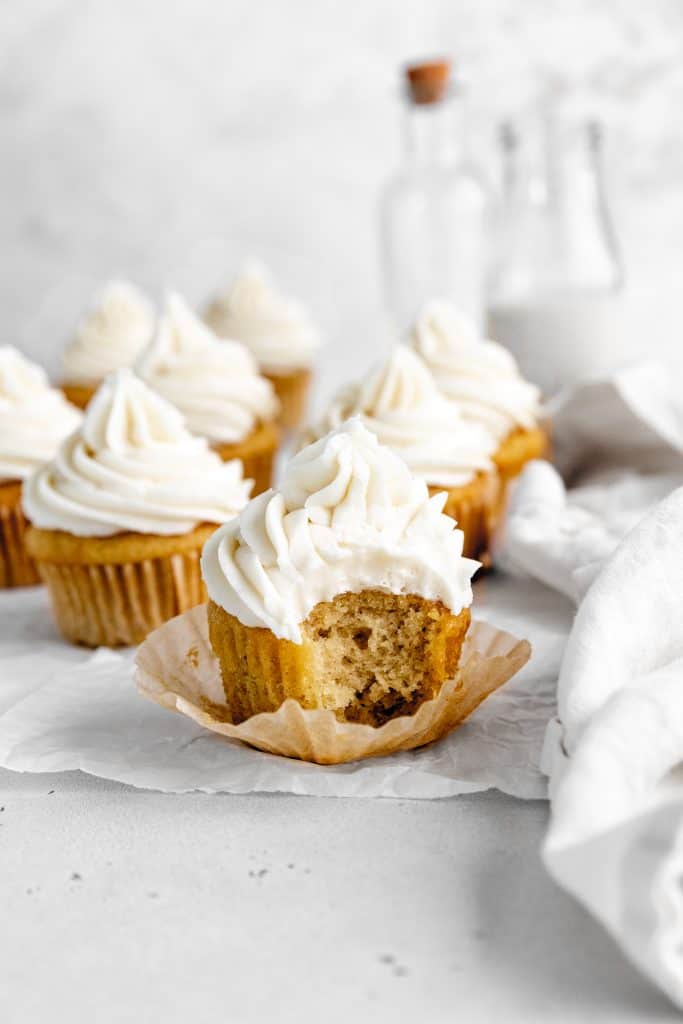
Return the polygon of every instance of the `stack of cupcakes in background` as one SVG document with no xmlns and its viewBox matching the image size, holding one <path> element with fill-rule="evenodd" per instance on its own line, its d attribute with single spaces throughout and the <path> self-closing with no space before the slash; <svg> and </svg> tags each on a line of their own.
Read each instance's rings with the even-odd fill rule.
<svg viewBox="0 0 683 1024">
<path fill-rule="evenodd" d="M 211 302 L 205 314 L 206 321 L 220 337 L 243 342 L 251 351 L 262 373 L 272 381 L 281 406 L 280 421 L 285 428 L 294 429 L 304 421 L 312 374 L 312 365 L 319 342 L 318 333 L 304 307 L 296 301 L 282 295 L 274 286 L 267 272 L 258 264 L 252 262 L 246 265 L 226 291 Z"/>
<path fill-rule="evenodd" d="M 206 598 L 198 569 L 201 547 L 216 527 L 232 518 L 247 502 L 251 484 L 243 479 L 241 461 L 223 462 L 204 439 L 190 435 L 179 412 L 128 370 L 118 370 L 104 381 L 89 405 L 79 429 L 65 439 L 55 456 L 24 481 L 23 510 L 32 524 L 26 535 L 26 546 L 48 588 L 57 624 L 67 640 L 89 646 L 139 643 L 151 629 Z"/>
<path fill-rule="evenodd" d="M 498 501 L 498 477 L 492 459 L 497 446 L 495 439 L 483 426 L 464 420 L 457 404 L 441 394 L 428 368 L 416 354 L 404 345 L 397 345 L 388 359 L 366 377 L 345 387 L 333 398 L 322 420 L 304 435 L 304 441 L 313 440 L 340 426 L 350 416 L 359 415 L 365 425 L 380 441 L 401 457 L 411 471 L 428 485 L 431 495 L 444 490 L 447 495 L 444 511 L 455 520 L 465 536 L 464 552 L 469 557 L 486 559 Z"/>
<path fill-rule="evenodd" d="M 281 425 L 293 428 L 303 418 L 318 336 L 303 307 L 279 294 L 261 268 L 248 264 L 225 295 L 212 301 L 204 323 L 178 295 L 171 294 L 158 321 L 148 300 L 132 285 L 115 281 L 103 288 L 63 355 L 63 392 L 88 411 L 82 424 L 79 412 L 48 384 L 45 374 L 10 348 L 0 350 L 0 585 L 46 581 L 60 628 L 69 639 L 89 645 L 136 643 L 158 624 L 205 598 L 198 567 L 201 548 L 216 528 L 236 515 L 248 500 L 271 487 Z M 420 314 L 409 338 L 366 378 L 346 384 L 333 397 L 323 418 L 300 435 L 304 443 L 318 440 L 354 416 L 425 485 L 430 496 L 444 491 L 443 510 L 463 531 L 463 556 L 487 561 L 493 531 L 501 514 L 508 485 L 530 459 L 544 455 L 549 441 L 539 422 L 539 391 L 520 376 L 513 358 L 501 346 L 478 337 L 470 324 L 447 302 L 432 302 Z"/>
<path fill-rule="evenodd" d="M 180 410 L 191 433 L 206 438 L 224 461 L 242 460 L 244 476 L 253 480 L 253 495 L 260 493 L 271 485 L 274 458 L 277 451 L 280 435 L 277 419 L 279 405 L 270 381 L 260 374 L 255 361 L 245 346 L 237 342 L 221 340 L 192 311 L 180 296 L 172 294 L 168 298 L 154 338 L 135 365 L 135 371 L 149 386 Z"/>
<path fill-rule="evenodd" d="M 479 337 L 473 325 L 446 301 L 435 301 L 427 305 L 416 320 L 411 336 L 411 344 L 429 367 L 441 392 L 458 404 L 463 416 L 467 421 L 481 425 L 497 440 L 493 459 L 501 481 L 500 500 L 502 513 L 508 486 L 530 460 L 546 456 L 549 448 L 548 433 L 540 423 L 540 394 L 537 388 L 522 377 L 512 354 L 496 342 Z"/>
<path fill-rule="evenodd" d="M 0 348 L 0 588 L 31 585 L 39 582 L 37 570 L 26 549 L 25 540 L 27 525 L 21 502 L 23 481 L 38 467 L 54 455 L 61 441 L 80 425 L 81 414 L 74 406 L 69 404 L 59 390 L 50 387 L 45 372 L 9 345 Z"/>
<path fill-rule="evenodd" d="M 94 299 L 90 308 L 78 324 L 74 336 L 62 354 L 62 388 L 68 400 L 81 409 L 85 409 L 99 386 L 108 374 L 120 368 L 132 366 L 142 350 L 149 342 L 154 331 L 155 317 L 153 306 L 139 289 L 127 282 L 113 281 L 104 286 Z"/>
</svg>

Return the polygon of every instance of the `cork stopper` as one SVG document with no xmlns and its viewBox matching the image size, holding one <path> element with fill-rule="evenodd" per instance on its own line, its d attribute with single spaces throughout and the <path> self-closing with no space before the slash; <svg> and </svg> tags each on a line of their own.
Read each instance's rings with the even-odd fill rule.
<svg viewBox="0 0 683 1024">
<path fill-rule="evenodd" d="M 415 104 L 428 104 L 440 102 L 447 93 L 451 69 L 451 59 L 439 59 L 410 64 L 406 66 L 405 71 L 408 88 L 408 95 Z"/>
</svg>

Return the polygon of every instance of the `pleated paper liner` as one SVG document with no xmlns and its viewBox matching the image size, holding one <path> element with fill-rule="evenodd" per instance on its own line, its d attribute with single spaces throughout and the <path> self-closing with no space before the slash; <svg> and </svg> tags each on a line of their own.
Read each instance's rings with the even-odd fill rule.
<svg viewBox="0 0 683 1024">
<path fill-rule="evenodd" d="M 448 496 L 443 512 L 455 520 L 465 537 L 463 549 L 463 556 L 480 560 L 486 566 L 490 565 L 489 549 L 497 517 L 497 512 L 500 500 L 500 486 L 497 474 L 481 472 L 477 474 L 468 484 L 447 491 Z M 430 494 L 435 494 L 445 489 L 437 486 L 429 486 Z"/>
<path fill-rule="evenodd" d="M 21 483 L 3 486 L 4 500 L 0 494 L 0 588 L 35 585 L 41 582 L 38 571 L 25 546 L 25 536 L 28 526 L 22 510 L 20 498 Z"/>
<path fill-rule="evenodd" d="M 138 643 L 153 630 L 182 610 L 200 603 L 206 596 L 199 565 L 200 551 L 190 551 L 118 565 L 95 565 L 41 564 L 41 573 L 50 593 L 54 618 L 62 634 L 71 642 L 92 647 L 130 645 Z"/>
<path fill-rule="evenodd" d="M 276 712 L 257 714 L 238 725 L 232 724 L 224 700 L 219 664 L 209 644 L 206 608 L 203 604 L 181 615 L 152 633 L 137 651 L 135 678 L 140 692 L 163 707 L 180 712 L 211 731 L 245 743 L 263 751 L 322 764 L 336 764 L 416 748 L 444 737 L 467 718 L 484 699 L 516 674 L 531 656 L 530 644 L 483 622 L 473 622 L 466 639 L 457 676 L 445 683 L 437 697 L 424 703 L 414 715 L 396 718 L 378 728 L 339 721 L 330 710 L 304 710 L 294 699 L 286 700 Z"/>
</svg>

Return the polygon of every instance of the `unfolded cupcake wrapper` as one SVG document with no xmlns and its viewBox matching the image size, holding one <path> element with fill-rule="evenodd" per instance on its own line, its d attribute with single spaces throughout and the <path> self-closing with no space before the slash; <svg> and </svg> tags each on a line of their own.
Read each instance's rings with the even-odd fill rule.
<svg viewBox="0 0 683 1024">
<path fill-rule="evenodd" d="M 35 564 L 28 554 L 25 545 L 25 535 L 28 525 L 19 502 L 13 505 L 0 506 L 0 588 L 37 585 L 41 581 Z"/>
<path fill-rule="evenodd" d="M 200 572 L 200 553 L 199 549 L 133 562 L 118 564 L 69 564 L 42 562 L 39 570 L 49 590 L 54 615 L 60 631 L 71 642 L 91 647 L 132 645 L 140 642 L 151 632 L 173 617 L 206 600 L 206 593 Z"/>
<path fill-rule="evenodd" d="M 338 764 L 419 747 L 442 738 L 464 721 L 486 697 L 505 683 L 530 659 L 531 645 L 483 622 L 473 622 L 464 644 L 458 674 L 443 685 L 437 697 L 424 703 L 414 715 L 396 718 L 379 727 L 338 721 L 331 710 L 304 710 L 295 700 L 287 699 L 276 712 L 257 714 L 238 725 L 232 724 L 224 698 L 219 663 L 209 643 L 206 607 L 202 604 L 152 632 L 137 653 L 135 677 L 140 693 L 164 707 L 180 712 L 211 731 L 267 752 L 321 764 Z"/>
</svg>

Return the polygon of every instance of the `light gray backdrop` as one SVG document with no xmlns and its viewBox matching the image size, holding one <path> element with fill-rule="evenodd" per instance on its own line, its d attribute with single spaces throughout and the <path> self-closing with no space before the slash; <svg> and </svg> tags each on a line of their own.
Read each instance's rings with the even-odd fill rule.
<svg viewBox="0 0 683 1024">
<path fill-rule="evenodd" d="M 527 104 L 551 72 L 576 87 L 581 102 L 610 120 L 610 166 L 614 199 L 634 281 L 645 275 L 661 289 L 670 275 L 682 226 L 683 135 L 679 125 L 683 99 L 683 6 L 675 0 L 565 0 L 377 0 L 337 2 L 330 0 L 121 0 L 25 0 L 0 8 L 0 195 L 2 254 L 0 277 L 3 341 L 16 343 L 54 369 L 58 352 L 90 292 L 108 275 L 128 275 L 158 296 L 171 284 L 197 303 L 228 276 L 245 254 L 262 256 L 286 284 L 312 304 L 331 346 L 322 377 L 326 390 L 349 363 L 365 365 L 379 345 L 382 329 L 376 234 L 377 190 L 399 154 L 397 65 L 404 59 L 435 52 L 452 52 L 471 81 L 470 132 L 473 147 L 495 177 L 491 143 L 496 118 Z M 655 317 L 665 299 L 654 299 Z"/>
</svg>

